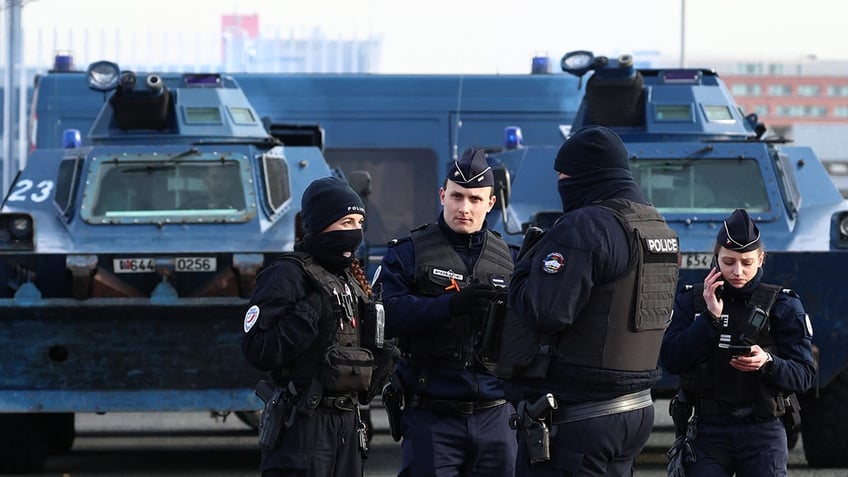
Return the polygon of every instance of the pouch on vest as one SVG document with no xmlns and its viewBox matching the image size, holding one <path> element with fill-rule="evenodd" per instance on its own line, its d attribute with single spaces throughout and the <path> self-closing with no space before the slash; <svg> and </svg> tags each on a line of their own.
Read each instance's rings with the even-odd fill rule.
<svg viewBox="0 0 848 477">
<path fill-rule="evenodd" d="M 502 379 L 507 379 L 515 377 L 528 378 L 545 378 L 551 361 L 554 349 L 553 344 L 546 344 L 551 335 L 541 335 L 524 319 L 518 316 L 511 308 L 507 307 L 504 318 L 503 330 L 500 347 L 500 355 L 495 367 L 495 374 Z"/>
<path fill-rule="evenodd" d="M 363 392 L 368 390 L 371 382 L 373 366 L 373 353 L 367 349 L 356 347 L 330 347 L 324 355 L 325 360 L 320 379 L 325 391 L 334 392 Z"/>
</svg>

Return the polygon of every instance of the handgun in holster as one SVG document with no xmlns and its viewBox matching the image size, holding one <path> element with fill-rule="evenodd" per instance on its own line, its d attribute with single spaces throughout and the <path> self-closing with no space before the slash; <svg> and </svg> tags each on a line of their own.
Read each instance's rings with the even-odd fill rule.
<svg viewBox="0 0 848 477">
<path fill-rule="evenodd" d="M 676 437 L 680 437 L 685 435 L 687 431 L 687 425 L 693 413 L 694 407 L 694 403 L 690 401 L 685 391 L 680 389 L 674 397 L 670 400 L 669 407 L 669 414 L 671 417 L 674 425 Z"/>
<path fill-rule="evenodd" d="M 286 389 L 269 381 L 261 380 L 256 387 L 255 393 L 265 404 L 260 420 L 259 435 L 259 441 L 260 447 L 267 449 L 271 449 L 275 448 L 281 432 L 285 425 L 290 409 L 290 403 L 285 397 Z"/>
<path fill-rule="evenodd" d="M 785 409 L 785 413 L 783 416 L 783 422 L 786 429 L 792 431 L 799 427 L 801 423 L 801 419 L 800 410 L 801 408 L 799 400 L 795 393 L 780 397 L 784 400 Z"/>
<path fill-rule="evenodd" d="M 391 380 L 382 388 L 382 399 L 387 415 L 390 432 L 392 438 L 395 442 L 399 442 L 402 436 L 401 431 L 401 417 L 404 403 L 403 390 L 397 376 L 393 376 Z"/>
<path fill-rule="evenodd" d="M 550 461 L 550 430 L 547 421 L 558 406 L 556 399 L 550 392 L 531 403 L 528 399 L 520 401 L 516 413 L 511 416 L 509 424 L 512 429 L 520 430 L 524 433 L 526 449 L 530 459 L 531 464 Z"/>
</svg>

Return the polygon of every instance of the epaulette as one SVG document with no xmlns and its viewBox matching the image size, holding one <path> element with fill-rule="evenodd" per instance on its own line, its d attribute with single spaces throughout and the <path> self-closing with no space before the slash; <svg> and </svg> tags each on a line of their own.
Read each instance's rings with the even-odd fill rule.
<svg viewBox="0 0 848 477">
<path fill-rule="evenodd" d="M 425 224 L 420 225 L 412 229 L 411 232 L 414 232 L 425 228 L 432 224 L 429 223 L 425 223 Z"/>
<path fill-rule="evenodd" d="M 800 299 L 800 295 L 792 289 L 786 288 L 781 288 L 779 293 L 783 294 L 796 298 Z"/>
<path fill-rule="evenodd" d="M 497 231 L 489 229 L 488 230 L 497 237 L 500 238 L 502 238 L 502 234 Z"/>
<path fill-rule="evenodd" d="M 389 241 L 387 244 L 388 247 L 393 247 L 405 242 L 412 240 L 411 239 L 412 238 L 409 236 L 401 238 L 395 238 Z"/>
</svg>

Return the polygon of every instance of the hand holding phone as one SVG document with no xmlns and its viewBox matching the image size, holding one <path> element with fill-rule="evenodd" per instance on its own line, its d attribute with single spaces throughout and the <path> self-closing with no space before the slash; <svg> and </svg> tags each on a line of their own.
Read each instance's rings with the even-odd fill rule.
<svg viewBox="0 0 848 477">
<path fill-rule="evenodd" d="M 720 269 L 718 263 L 718 258 L 717 254 L 715 254 L 711 263 L 711 269 L 714 269 L 720 276 Z M 721 300 L 723 295 L 723 285 L 719 285 L 715 291 L 715 297 L 717 300 Z"/>
<path fill-rule="evenodd" d="M 729 345 L 729 349 L 731 357 L 735 357 L 748 356 L 752 353 L 750 345 Z"/>
</svg>

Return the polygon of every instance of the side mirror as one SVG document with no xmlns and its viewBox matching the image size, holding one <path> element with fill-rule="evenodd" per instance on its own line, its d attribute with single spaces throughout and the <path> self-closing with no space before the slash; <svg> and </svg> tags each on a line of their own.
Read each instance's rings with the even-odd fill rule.
<svg viewBox="0 0 848 477">
<path fill-rule="evenodd" d="M 492 210 L 505 210 L 509 203 L 511 192 L 511 178 L 508 169 L 501 167 L 492 169 L 494 180 L 494 193 L 497 199 Z"/>
<path fill-rule="evenodd" d="M 357 170 L 349 173 L 347 178 L 350 186 L 363 200 L 363 202 L 367 202 L 367 198 L 372 193 L 371 184 L 372 179 L 369 172 L 364 170 Z"/>
</svg>

